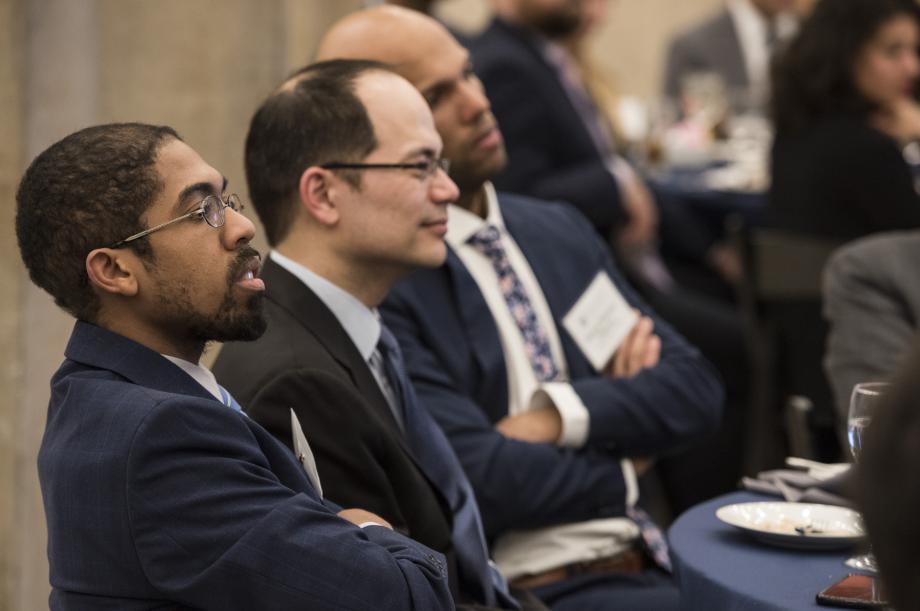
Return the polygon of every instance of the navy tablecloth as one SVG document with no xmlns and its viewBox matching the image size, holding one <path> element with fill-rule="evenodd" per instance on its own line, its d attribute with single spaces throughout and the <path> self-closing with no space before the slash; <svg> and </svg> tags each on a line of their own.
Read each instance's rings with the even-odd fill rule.
<svg viewBox="0 0 920 611">
<path fill-rule="evenodd" d="M 739 492 L 722 496 L 692 508 L 680 516 L 669 531 L 672 558 L 680 588 L 682 609 L 697 611 L 743 610 L 748 611 L 811 610 L 826 609 L 815 602 L 815 594 L 854 571 L 842 563 L 856 550 L 828 552 L 789 550 L 760 543 L 744 533 L 718 520 L 714 512 L 721 506 L 735 503 L 759 501 L 774 501 L 778 499 L 745 492 Z"/>
</svg>

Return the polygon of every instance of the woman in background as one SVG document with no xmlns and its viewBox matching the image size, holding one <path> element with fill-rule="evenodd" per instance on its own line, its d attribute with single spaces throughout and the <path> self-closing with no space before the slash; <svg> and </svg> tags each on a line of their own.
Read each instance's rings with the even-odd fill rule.
<svg viewBox="0 0 920 611">
<path fill-rule="evenodd" d="M 772 154 L 772 183 L 769 206 L 769 220 L 773 227 L 845 241 L 878 231 L 920 227 L 920 203 L 912 172 L 901 151 L 910 143 L 920 140 L 920 113 L 914 95 L 920 68 L 917 51 L 920 40 L 920 10 L 913 0 L 820 0 L 798 34 L 774 65 L 772 110 L 776 131 Z"/>
</svg>

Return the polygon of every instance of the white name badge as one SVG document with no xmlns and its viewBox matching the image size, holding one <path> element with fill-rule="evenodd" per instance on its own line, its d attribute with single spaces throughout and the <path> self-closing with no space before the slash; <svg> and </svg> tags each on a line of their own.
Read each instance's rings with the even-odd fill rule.
<svg viewBox="0 0 920 611">
<path fill-rule="evenodd" d="M 592 365 L 597 371 L 601 371 L 609 362 L 614 353 L 636 323 L 639 317 L 615 286 L 607 273 L 602 271 L 595 278 L 562 320 L 563 325 Z"/>
<path fill-rule="evenodd" d="M 293 409 L 290 409 L 291 419 L 291 425 L 295 455 L 303 467 L 307 475 L 319 496 L 323 496 L 322 488 L 314 456 L 304 433 L 300 422 Z"/>
</svg>

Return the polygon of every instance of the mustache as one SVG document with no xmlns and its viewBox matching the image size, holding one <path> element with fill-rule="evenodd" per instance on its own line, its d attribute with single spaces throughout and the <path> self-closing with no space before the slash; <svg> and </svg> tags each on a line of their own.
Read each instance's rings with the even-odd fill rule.
<svg viewBox="0 0 920 611">
<path fill-rule="evenodd" d="M 239 277 L 241 273 L 249 264 L 253 257 L 258 258 L 261 264 L 261 254 L 255 249 L 249 246 L 244 246 L 239 252 L 235 260 L 230 265 L 228 272 L 228 283 L 232 286 Z"/>
</svg>

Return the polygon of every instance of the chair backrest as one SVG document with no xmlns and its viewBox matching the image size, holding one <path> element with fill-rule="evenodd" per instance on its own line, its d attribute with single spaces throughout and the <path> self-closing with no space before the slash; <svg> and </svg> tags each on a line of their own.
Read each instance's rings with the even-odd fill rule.
<svg viewBox="0 0 920 611">
<path fill-rule="evenodd" d="M 821 313 L 821 278 L 827 260 L 841 242 L 773 229 L 749 228 L 734 222 L 729 229 L 742 258 L 745 274 L 739 289 L 738 301 L 746 327 L 754 372 L 752 411 L 749 426 L 747 471 L 755 471 L 776 466 L 787 451 L 810 447 L 803 439 L 814 439 L 814 458 L 834 458 L 839 450 L 833 433 L 835 416 L 830 390 L 822 366 L 827 327 Z M 803 418 L 782 418 L 781 413 L 788 407 L 790 397 L 803 397 L 814 407 L 809 416 L 809 431 L 791 430 L 790 425 L 802 426 Z"/>
<path fill-rule="evenodd" d="M 841 245 L 841 241 L 822 239 L 770 229 L 758 229 L 752 231 L 749 238 L 749 270 L 752 275 L 756 300 L 763 302 L 778 301 L 815 300 L 820 301 L 822 274 L 830 255 Z"/>
</svg>

